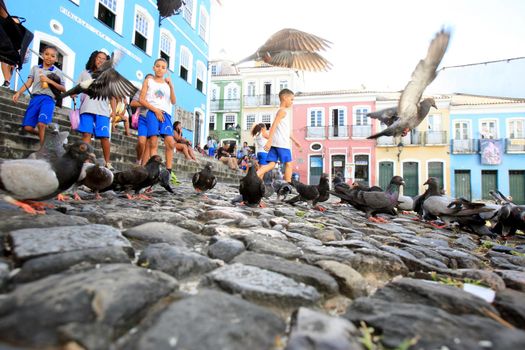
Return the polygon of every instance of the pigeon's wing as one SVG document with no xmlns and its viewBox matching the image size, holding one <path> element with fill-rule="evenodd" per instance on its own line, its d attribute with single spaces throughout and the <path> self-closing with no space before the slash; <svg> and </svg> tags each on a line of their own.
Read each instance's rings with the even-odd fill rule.
<svg viewBox="0 0 525 350">
<path fill-rule="evenodd" d="M 375 119 L 377 119 L 383 123 L 388 126 L 392 125 L 398 118 L 397 111 L 397 106 L 381 110 L 374 112 L 368 113 L 367 116 L 368 117 Z"/>
<path fill-rule="evenodd" d="M 171 176 L 171 172 L 166 169 L 162 169 L 159 174 L 159 182 L 162 187 L 167 191 L 171 193 L 174 193 L 173 189 L 172 189 L 170 184 Z"/>
<path fill-rule="evenodd" d="M 424 59 L 420 60 L 412 74 L 411 80 L 408 82 L 399 100 L 398 111 L 401 118 L 417 116 L 418 104 L 425 89 L 435 78 L 437 74 L 436 70 L 446 51 L 450 37 L 450 33 L 444 30 L 440 30 L 430 44 L 426 57 Z"/>
<path fill-rule="evenodd" d="M 285 28 L 275 33 L 259 48 L 258 52 L 275 52 L 284 50 L 289 51 L 307 51 L 311 52 L 325 50 L 331 46 L 331 42 L 318 36 L 295 29 Z"/>
<path fill-rule="evenodd" d="M 199 182 L 200 174 L 200 172 L 197 172 L 196 174 L 195 172 L 192 178 L 192 183 L 194 187 L 197 187 Z"/>
<path fill-rule="evenodd" d="M 392 202 L 384 192 L 367 192 L 361 191 L 360 196 L 359 196 L 367 207 L 374 209 L 383 208 L 390 206 L 392 206 Z"/>
<path fill-rule="evenodd" d="M 328 71 L 332 67 L 331 63 L 318 53 L 305 51 L 280 51 L 272 55 L 268 63 L 274 66 L 289 68 L 297 70 L 317 72 L 315 71 Z"/>
<path fill-rule="evenodd" d="M 87 91 L 88 95 L 94 99 L 114 98 L 121 99 L 128 97 L 133 96 L 138 90 L 129 80 L 125 78 L 113 68 L 110 68 L 101 73 L 98 78 L 94 80 Z"/>
<path fill-rule="evenodd" d="M 217 182 L 217 178 L 215 176 L 211 175 L 207 180 L 207 186 L 209 190 L 213 189 L 216 186 Z"/>
<path fill-rule="evenodd" d="M 160 16 L 166 18 L 164 17 L 169 17 L 177 13 L 177 11 L 181 8 L 182 4 L 182 0 L 157 0 L 157 5 Z"/>
</svg>

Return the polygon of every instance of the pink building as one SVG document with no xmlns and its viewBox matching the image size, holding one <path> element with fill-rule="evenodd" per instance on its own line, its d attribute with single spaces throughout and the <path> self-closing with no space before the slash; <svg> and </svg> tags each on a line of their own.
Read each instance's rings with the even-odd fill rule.
<svg viewBox="0 0 525 350">
<path fill-rule="evenodd" d="M 373 131 L 373 124 L 366 114 L 375 110 L 376 94 L 348 91 L 340 91 L 301 93 L 296 95 L 293 108 L 293 136 L 301 143 L 302 153 L 294 147 L 293 152 L 295 163 L 294 172 L 299 174 L 301 182 L 311 184 L 317 184 L 322 173 L 328 173 L 331 181 L 335 174 L 339 173 L 343 174 L 346 182 L 361 181 L 371 184 L 377 184 L 375 161 L 375 141 L 366 139 Z"/>
</svg>

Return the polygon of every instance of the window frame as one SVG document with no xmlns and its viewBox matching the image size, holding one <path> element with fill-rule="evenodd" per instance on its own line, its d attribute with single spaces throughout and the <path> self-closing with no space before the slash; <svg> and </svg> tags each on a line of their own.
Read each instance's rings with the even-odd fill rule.
<svg viewBox="0 0 525 350">
<path fill-rule="evenodd" d="M 506 126 L 507 138 L 512 139 L 525 139 L 525 118 L 510 118 L 506 120 Z M 511 130 L 510 128 L 512 123 L 516 123 L 514 122 L 521 122 L 522 124 L 522 137 L 511 137 Z"/>
<path fill-rule="evenodd" d="M 179 59 L 179 77 L 184 80 L 180 73 L 181 71 L 181 67 L 184 67 L 187 71 L 187 76 L 186 81 L 190 84 L 192 84 L 192 75 L 193 59 L 193 55 L 191 51 L 188 47 L 187 47 L 183 45 L 180 46 Z M 185 66 L 184 63 L 186 57 L 182 56 L 186 53 L 187 55 L 189 68 Z"/>
<path fill-rule="evenodd" d="M 176 52 L 176 40 L 172 33 L 164 28 L 160 28 L 159 35 L 159 49 L 158 57 L 161 57 L 161 52 L 166 52 L 161 48 L 162 38 L 164 34 L 171 42 L 169 55 L 170 59 L 168 63 L 168 69 L 172 72 L 176 71 L 175 70 Z"/>
<path fill-rule="evenodd" d="M 142 51 L 142 50 L 139 46 L 135 45 L 136 33 L 138 33 L 143 36 L 144 33 L 139 32 L 137 29 L 137 17 L 140 13 L 144 18 L 147 24 L 146 42 L 146 48 L 143 52 L 150 56 L 152 56 L 154 32 L 155 26 L 155 22 L 152 15 L 143 7 L 135 3 L 135 9 L 134 13 L 132 41 L 132 45 L 138 48 Z"/>
<path fill-rule="evenodd" d="M 228 113 L 223 115 L 223 130 L 233 131 L 226 128 L 226 124 L 233 124 L 233 129 L 234 131 L 237 125 L 237 116 L 236 114 Z M 233 117 L 233 123 L 231 122 L 227 122 L 228 117 Z"/>
<path fill-rule="evenodd" d="M 207 10 L 204 6 L 200 5 L 199 17 L 199 21 L 198 34 L 207 44 L 209 40 L 209 14 Z M 201 32 L 204 31 L 204 33 Z M 204 27 L 203 25 L 204 22 Z"/>
<path fill-rule="evenodd" d="M 196 63 L 196 86 L 197 90 L 203 93 L 204 93 L 208 90 L 206 90 L 207 84 L 206 73 L 207 71 L 206 66 L 203 61 L 197 60 Z M 198 83 L 199 79 L 202 83 L 202 90 L 198 90 Z M 200 74 L 203 77 L 199 78 Z"/>
<path fill-rule="evenodd" d="M 482 128 L 484 123 L 488 123 L 493 122 L 494 124 L 494 134 L 492 138 L 489 137 L 489 139 L 498 139 L 499 135 L 498 128 L 499 130 L 499 126 L 498 119 L 496 118 L 484 118 L 479 120 L 478 129 L 479 135 L 479 139 L 485 139 L 484 135 L 482 132 Z"/>
<path fill-rule="evenodd" d="M 371 126 L 368 119 L 370 119 L 365 115 L 371 112 L 371 107 L 367 105 L 358 105 L 352 107 L 352 125 L 359 126 Z M 365 123 L 362 124 L 358 124 L 358 120 L 359 120 Z M 366 110 L 366 112 L 357 112 L 361 110 Z M 360 117 L 359 119 L 357 118 Z"/>
<path fill-rule="evenodd" d="M 254 126 L 253 125 L 257 124 L 257 114 L 253 113 L 248 113 L 250 114 L 245 114 L 245 130 L 252 130 L 250 129 Z M 253 123 L 250 125 L 248 125 L 248 119 L 249 117 L 253 117 Z"/>
<path fill-rule="evenodd" d="M 322 107 L 311 107 L 307 109 L 307 126 L 310 127 L 321 127 L 325 126 L 325 114 L 324 116 L 325 109 Z M 320 118 L 320 125 L 312 125 L 312 112 L 316 112 L 315 113 L 319 112 L 321 113 Z M 315 115 L 316 120 L 320 116 Z"/>
<path fill-rule="evenodd" d="M 217 115 L 213 113 L 209 115 L 208 130 L 215 130 L 216 130 L 217 126 Z M 213 124 L 213 128 L 211 129 L 210 126 L 212 124 Z"/>
</svg>

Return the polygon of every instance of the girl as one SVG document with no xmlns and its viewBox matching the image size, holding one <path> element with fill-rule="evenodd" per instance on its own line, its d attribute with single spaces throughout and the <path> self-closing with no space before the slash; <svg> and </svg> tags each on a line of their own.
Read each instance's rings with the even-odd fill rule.
<svg viewBox="0 0 525 350">
<path fill-rule="evenodd" d="M 251 133 L 254 138 L 255 144 L 256 154 L 259 166 L 266 165 L 267 163 L 266 159 L 267 153 L 264 149 L 265 144 L 268 140 L 269 135 L 264 123 L 260 123 L 253 126 Z"/>
</svg>

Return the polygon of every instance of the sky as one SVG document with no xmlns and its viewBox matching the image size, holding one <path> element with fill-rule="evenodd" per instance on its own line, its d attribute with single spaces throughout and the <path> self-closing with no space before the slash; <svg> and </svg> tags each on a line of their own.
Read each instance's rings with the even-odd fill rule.
<svg viewBox="0 0 525 350">
<path fill-rule="evenodd" d="M 525 57 L 525 0 L 442 0 L 438 1 L 416 0 L 316 0 L 220 0 L 222 6 L 212 5 L 210 47 L 210 60 L 225 57 L 237 61 L 253 53 L 274 33 L 283 28 L 294 28 L 314 34 L 331 41 L 333 46 L 321 54 L 334 65 L 330 72 L 308 73 L 303 74 L 303 91 L 322 91 L 348 89 L 363 89 L 377 91 L 398 91 L 404 88 L 419 60 L 425 57 L 430 41 L 442 27 L 452 30 L 451 42 L 440 66 L 444 67 L 520 57 Z M 525 58 L 508 62 L 463 68 L 445 69 L 427 89 L 425 93 L 446 93 L 459 92 L 483 95 L 525 98 Z"/>
</svg>

